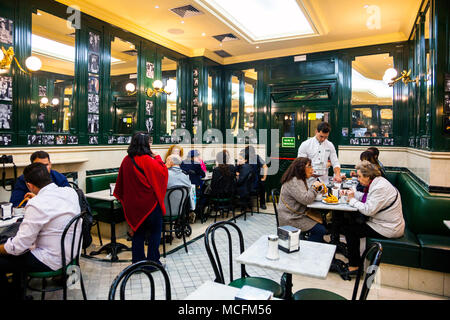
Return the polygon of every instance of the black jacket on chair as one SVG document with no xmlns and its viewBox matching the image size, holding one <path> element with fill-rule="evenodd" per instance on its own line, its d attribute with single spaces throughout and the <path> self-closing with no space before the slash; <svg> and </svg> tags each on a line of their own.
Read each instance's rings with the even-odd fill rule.
<svg viewBox="0 0 450 320">
<path fill-rule="evenodd" d="M 221 170 L 217 167 L 213 169 L 211 184 L 211 191 L 210 196 L 213 198 L 232 198 L 236 191 L 236 171 L 235 166 L 229 165 L 230 175 L 228 176 L 222 174 Z"/>
<path fill-rule="evenodd" d="M 205 173 L 202 169 L 200 163 L 196 162 L 192 162 L 188 160 L 186 160 L 181 163 L 180 168 L 187 173 L 192 184 L 194 184 L 199 187 L 203 186 L 204 181 L 200 179 L 205 178 Z"/>
<path fill-rule="evenodd" d="M 244 164 L 239 166 L 238 168 L 239 176 L 237 182 L 237 195 L 242 199 L 249 198 L 253 185 L 254 180 L 253 179 L 253 171 L 252 166 L 246 163 Z"/>
</svg>

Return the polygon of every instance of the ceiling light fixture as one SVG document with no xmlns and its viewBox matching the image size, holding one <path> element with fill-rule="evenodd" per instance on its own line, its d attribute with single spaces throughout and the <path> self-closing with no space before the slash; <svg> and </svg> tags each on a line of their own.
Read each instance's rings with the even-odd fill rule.
<svg viewBox="0 0 450 320">
<path fill-rule="evenodd" d="M 259 49 L 261 47 L 257 46 L 256 45 L 256 49 Z"/>
<path fill-rule="evenodd" d="M 183 21 L 182 19 L 181 24 L 184 24 L 184 20 Z"/>
<path fill-rule="evenodd" d="M 157 5 L 155 5 L 155 8 L 158 9 L 160 7 Z"/>
<path fill-rule="evenodd" d="M 205 34 L 204 32 L 200 35 L 205 36 L 206 36 L 206 32 Z"/>
</svg>

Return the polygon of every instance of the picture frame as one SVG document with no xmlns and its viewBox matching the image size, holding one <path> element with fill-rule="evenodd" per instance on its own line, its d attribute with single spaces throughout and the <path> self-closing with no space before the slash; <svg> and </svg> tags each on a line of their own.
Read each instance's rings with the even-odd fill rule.
<svg viewBox="0 0 450 320">
<path fill-rule="evenodd" d="M 13 44 L 13 37 L 14 23 L 12 20 L 2 17 L 0 17 L 0 43 L 11 45 Z"/>
<path fill-rule="evenodd" d="M 94 52 L 99 53 L 100 49 L 100 35 L 96 33 L 92 32 L 89 32 L 89 44 L 88 49 L 90 52 Z"/>
<path fill-rule="evenodd" d="M 0 76 L 0 100 L 7 101 L 12 101 L 13 96 L 12 77 L 8 76 Z"/>
<path fill-rule="evenodd" d="M 10 104 L 6 104 L 0 103 L 0 130 L 8 130 L 12 129 L 12 105 Z"/>
</svg>

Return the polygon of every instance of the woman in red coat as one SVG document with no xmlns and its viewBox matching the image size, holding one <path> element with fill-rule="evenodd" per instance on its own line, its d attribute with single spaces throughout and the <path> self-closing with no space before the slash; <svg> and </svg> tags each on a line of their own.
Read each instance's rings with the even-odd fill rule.
<svg viewBox="0 0 450 320">
<path fill-rule="evenodd" d="M 159 247 L 161 239 L 162 225 L 162 218 L 166 212 L 164 204 L 164 199 L 167 187 L 168 175 L 168 170 L 159 155 L 155 155 L 151 150 L 149 136 L 143 132 L 138 132 L 133 135 L 128 151 L 128 155 L 124 158 L 121 164 L 114 192 L 114 196 L 121 202 L 123 209 L 125 218 L 132 230 L 130 233 L 132 237 L 132 263 L 144 260 L 151 260 L 158 263 L 160 258 Z M 148 244 L 147 257 L 145 257 L 144 244 L 146 237 L 148 237 Z"/>
</svg>

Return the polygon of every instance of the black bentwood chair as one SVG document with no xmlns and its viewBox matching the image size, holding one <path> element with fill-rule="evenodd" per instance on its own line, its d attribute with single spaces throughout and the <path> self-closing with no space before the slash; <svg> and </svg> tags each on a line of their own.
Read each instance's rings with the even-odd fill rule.
<svg viewBox="0 0 450 320">
<path fill-rule="evenodd" d="M 54 291 L 63 290 L 63 300 L 67 300 L 67 280 L 76 278 L 75 274 L 79 274 L 79 278 L 83 299 L 87 300 L 86 294 L 80 267 L 79 260 L 83 235 L 82 232 L 82 218 L 85 213 L 83 212 L 72 218 L 66 226 L 61 237 L 61 246 L 62 268 L 55 271 L 45 272 L 32 272 L 27 274 L 28 278 L 26 281 L 28 289 L 41 292 L 41 299 L 45 300 L 45 293 Z M 70 244 L 70 260 L 66 261 L 66 237 L 70 237 L 68 244 Z M 31 284 L 34 279 L 41 279 L 42 286 L 38 288 Z M 72 233 L 68 235 L 69 229 L 71 229 Z M 49 280 L 52 278 L 56 278 L 58 280 Z M 74 284 L 75 280 L 71 283 Z"/>
<path fill-rule="evenodd" d="M 155 300 L 155 282 L 152 275 L 156 271 L 160 271 L 163 276 L 165 284 L 165 296 L 166 300 L 171 300 L 171 293 L 170 280 L 168 275 L 163 266 L 153 261 L 146 260 L 137 262 L 129 266 L 122 270 L 119 274 L 113 281 L 111 285 L 109 293 L 108 300 L 115 300 L 117 288 L 120 283 L 120 300 L 125 300 L 125 292 L 127 283 L 133 274 L 144 273 L 148 277 L 150 284 L 150 300 Z"/>
<path fill-rule="evenodd" d="M 360 279 L 363 278 L 364 280 L 360 294 L 359 300 L 366 300 L 370 289 L 373 282 L 381 260 L 382 250 L 382 245 L 378 242 L 374 242 L 364 251 L 358 271 L 352 296 L 352 300 L 356 300 L 360 283 Z M 303 289 L 296 292 L 293 297 L 294 300 L 346 300 L 345 298 L 335 293 L 326 290 L 311 288 Z"/>
<path fill-rule="evenodd" d="M 279 223 L 278 214 L 277 205 L 279 201 L 279 199 L 280 191 L 277 189 L 275 188 L 271 190 L 272 201 L 274 208 L 274 210 L 276 218 L 277 228 L 279 227 Z"/>
<path fill-rule="evenodd" d="M 241 263 L 241 278 L 233 279 L 232 238 L 230 231 L 234 229 L 237 233 L 239 237 L 239 242 L 240 254 L 244 253 L 244 241 L 242 232 L 237 225 L 232 222 L 226 221 L 220 221 L 209 226 L 206 231 L 204 236 L 205 242 L 205 247 L 216 277 L 214 281 L 220 283 L 225 284 L 225 278 L 220 258 L 216 244 L 216 231 L 220 229 L 224 230 L 227 236 L 228 242 L 229 276 L 229 280 L 228 285 L 237 288 L 241 288 L 245 285 L 248 285 L 273 292 L 274 296 L 278 298 L 282 297 L 283 293 L 282 287 L 276 282 L 270 279 L 259 277 L 252 277 L 246 272 L 245 265 Z M 217 242 L 224 246 L 220 248 L 220 252 L 225 255 L 226 244 L 226 240 L 221 237 Z M 211 249 L 212 246 L 213 252 Z"/>
<path fill-rule="evenodd" d="M 189 188 L 185 187 L 175 187 L 167 190 L 167 201 L 168 205 L 166 209 L 166 214 L 163 218 L 163 256 L 166 257 L 166 251 L 165 244 L 167 239 L 166 232 L 170 238 L 170 245 L 172 242 L 172 232 L 179 238 L 183 238 L 183 242 L 187 254 L 188 251 L 185 237 L 192 235 L 192 229 L 189 224 L 187 215 L 190 198 L 189 196 L 190 192 Z"/>
</svg>

